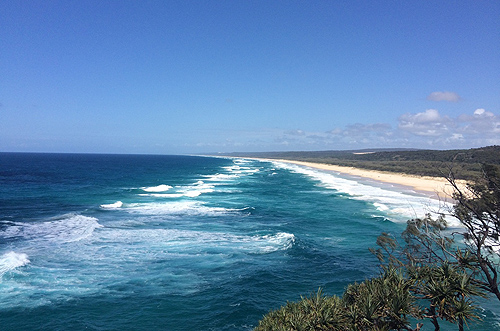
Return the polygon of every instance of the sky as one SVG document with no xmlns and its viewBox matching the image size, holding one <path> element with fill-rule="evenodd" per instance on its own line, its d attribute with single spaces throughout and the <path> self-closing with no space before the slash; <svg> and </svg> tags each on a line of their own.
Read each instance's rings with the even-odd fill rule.
<svg viewBox="0 0 500 331">
<path fill-rule="evenodd" d="M 0 152 L 144 153 L 149 154 L 182 154 L 226 152 L 332 150 L 375 148 L 408 148 L 453 149 L 500 145 L 500 1 L 390 1 L 207 0 L 153 1 L 104 1 L 0 0 Z"/>
</svg>

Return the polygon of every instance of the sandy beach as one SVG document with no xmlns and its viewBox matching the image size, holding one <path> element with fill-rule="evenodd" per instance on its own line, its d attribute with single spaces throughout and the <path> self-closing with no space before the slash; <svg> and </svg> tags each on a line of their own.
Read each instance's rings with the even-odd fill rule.
<svg viewBox="0 0 500 331">
<path fill-rule="evenodd" d="M 267 160 L 294 164 L 330 171 L 352 176 L 360 177 L 391 184 L 405 186 L 413 190 L 429 196 L 436 199 L 445 200 L 451 200 L 451 197 L 453 190 L 451 186 L 445 178 L 429 177 L 417 176 L 398 173 L 394 173 L 370 170 L 319 163 L 298 161 L 280 159 L 278 160 Z M 460 187 L 465 187 L 465 181 L 460 181 L 459 183 Z"/>
</svg>

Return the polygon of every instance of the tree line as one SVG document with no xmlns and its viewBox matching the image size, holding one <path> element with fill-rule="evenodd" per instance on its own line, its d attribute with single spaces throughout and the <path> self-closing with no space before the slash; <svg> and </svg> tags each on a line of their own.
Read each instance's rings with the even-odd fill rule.
<svg viewBox="0 0 500 331">
<path fill-rule="evenodd" d="M 478 176 L 463 189 L 456 184 L 457 177 L 453 171 L 449 171 L 446 178 L 454 189 L 453 198 L 455 202 L 451 209 L 438 215 L 428 215 L 408 221 L 406 229 L 399 238 L 383 232 L 376 241 L 377 248 L 370 249 L 380 262 L 380 275 L 362 282 L 349 285 L 341 296 L 324 296 L 321 290 L 296 302 L 289 302 L 284 306 L 265 315 L 259 322 L 256 331 L 275 330 L 378 330 L 422 330 L 421 320 L 429 320 L 436 331 L 440 329 L 442 321 L 455 323 L 460 331 L 469 324 L 479 319 L 477 302 L 480 297 L 500 300 L 499 278 L 500 264 L 500 165 L 483 163 Z M 447 227 L 445 214 L 457 218 L 463 226 L 451 232 Z"/>
<path fill-rule="evenodd" d="M 240 153 L 230 153 L 224 155 L 242 157 L 256 157 L 274 159 L 285 159 L 329 164 L 373 170 L 403 173 L 414 175 L 441 177 L 446 174 L 448 169 L 453 168 L 456 178 L 470 180 L 481 175 L 482 164 L 489 164 L 500 165 L 500 146 L 489 146 L 480 148 L 461 150 L 439 150 L 375 149 L 340 151 L 318 151 L 284 152 Z"/>
</svg>

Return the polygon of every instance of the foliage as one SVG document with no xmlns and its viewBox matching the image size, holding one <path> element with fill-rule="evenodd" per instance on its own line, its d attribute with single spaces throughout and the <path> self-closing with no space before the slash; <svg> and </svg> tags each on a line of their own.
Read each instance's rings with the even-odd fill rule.
<svg viewBox="0 0 500 331">
<path fill-rule="evenodd" d="M 269 312 L 259 323 L 255 330 L 258 331 L 284 331 L 299 330 L 310 331 L 315 330 L 319 331 L 326 330 L 348 330 L 344 327 L 346 320 L 346 316 L 344 307 L 340 298 L 336 296 L 327 297 L 323 295 L 321 289 L 316 294 L 312 294 L 309 298 L 303 298 L 298 302 L 289 302 L 283 307 L 277 310 Z"/>
<path fill-rule="evenodd" d="M 439 320 L 457 323 L 460 331 L 470 321 L 478 318 L 473 300 L 474 296 L 484 296 L 483 291 L 474 283 L 474 279 L 457 265 L 453 265 L 445 261 L 438 264 L 426 264 L 403 267 L 385 266 L 380 276 L 360 283 L 349 284 L 342 297 L 334 296 L 323 296 L 322 291 L 296 302 L 289 302 L 279 309 L 266 314 L 255 329 L 257 331 L 285 330 L 290 331 L 300 330 L 315 331 L 332 330 L 336 331 L 351 330 L 370 330 L 374 331 L 391 330 L 420 330 L 423 324 L 418 324 L 412 329 L 410 318 L 419 319 L 428 318 L 439 331 Z"/>
<path fill-rule="evenodd" d="M 257 157 L 273 159 L 285 159 L 330 164 L 374 170 L 403 173 L 415 175 L 441 177 L 452 168 L 458 179 L 472 179 L 481 174 L 481 164 L 493 164 L 500 165 L 500 146 L 491 146 L 487 147 L 465 150 L 421 150 L 399 149 L 382 149 L 339 151 L 318 151 L 284 152 L 242 153 L 232 153 L 227 156 L 250 157 Z"/>
<path fill-rule="evenodd" d="M 408 317 L 418 315 L 418 310 L 415 304 L 415 300 L 410 291 L 414 284 L 414 281 L 405 277 L 401 271 L 395 268 L 386 268 L 381 276 L 373 279 L 367 280 L 359 284 L 352 284 L 348 286 L 342 298 L 344 304 L 347 312 L 347 325 L 349 330 L 407 330 L 411 329 Z"/>
<path fill-rule="evenodd" d="M 446 227 L 446 223 L 442 215 L 435 219 L 429 215 L 421 219 L 408 220 L 407 227 L 402 236 L 405 243 L 405 247 L 400 247 L 390 235 L 384 233 L 377 239 L 377 244 L 380 248 L 373 251 L 381 261 L 401 266 L 405 265 L 451 261 L 470 273 L 474 278 L 474 282 L 484 290 L 490 292 L 500 300 L 500 294 L 498 274 L 500 269 L 500 167 L 495 165 L 483 165 L 481 177 L 468 184 L 466 189 L 461 189 L 456 183 L 455 177 L 451 174 L 446 178 L 454 188 L 453 198 L 456 201 L 450 213 L 459 220 L 463 227 L 454 235 L 461 235 L 463 239 L 462 246 L 453 245 L 455 241 L 454 236 L 446 236 L 443 231 Z"/>
<path fill-rule="evenodd" d="M 256 331 L 285 330 L 307 330 L 311 331 L 334 330 L 372 330 L 376 331 L 389 330 L 411 330 L 408 317 L 417 314 L 417 310 L 414 297 L 410 293 L 413 281 L 408 279 L 399 271 L 395 269 L 386 269 L 381 276 L 359 283 L 349 285 L 342 297 L 334 296 L 323 296 L 321 290 L 316 294 L 296 302 L 289 302 L 283 307 L 264 316 L 255 329 Z"/>
<path fill-rule="evenodd" d="M 410 279 L 414 280 L 414 286 L 411 290 L 414 295 L 422 302 L 426 302 L 427 306 L 421 308 L 421 313 L 423 317 L 431 319 L 436 331 L 439 327 L 438 319 L 459 323 L 459 330 L 463 330 L 463 324 L 470 320 L 479 319 L 475 312 L 477 308 L 473 302 L 473 297 L 479 296 L 484 297 L 484 293 L 474 282 L 472 276 L 467 273 L 458 266 L 452 264 L 447 261 L 436 264 L 424 264 L 419 266 L 413 265 L 409 266 L 407 271 Z"/>
<path fill-rule="evenodd" d="M 453 177 L 447 178 L 456 191 L 453 196 L 456 201 L 452 214 L 459 220 L 465 229 L 463 236 L 466 248 L 455 253 L 456 259 L 463 265 L 475 273 L 481 276 L 478 281 L 482 288 L 492 293 L 500 300 L 500 292 L 498 284 L 498 273 L 500 269 L 499 261 L 500 255 L 500 167 L 495 165 L 483 165 L 481 177 L 467 186 L 465 191 L 460 190 Z"/>
<path fill-rule="evenodd" d="M 266 315 L 257 326 L 256 331 L 267 330 L 420 330 L 421 324 L 412 329 L 408 318 L 430 319 L 436 331 L 440 329 L 439 321 L 443 320 L 457 324 L 460 331 L 469 322 L 479 318 L 476 312 L 475 297 L 485 297 L 488 291 L 500 299 L 498 280 L 500 253 L 500 166 L 482 164 L 480 176 L 463 190 L 456 184 L 456 178 L 452 172 L 446 177 L 455 190 L 453 196 L 456 202 L 450 212 L 464 227 L 459 232 L 448 234 L 446 221 L 442 214 L 435 218 L 430 215 L 408 221 L 406 230 L 402 234 L 402 244 L 388 233 L 383 233 L 377 240 L 378 249 L 371 249 L 382 263 L 383 272 L 380 277 L 367 280 L 359 284 L 352 284 L 347 287 L 342 297 L 324 297 L 320 292 L 315 296 L 287 305 Z M 456 235 L 461 235 L 464 241 L 456 242 Z"/>
<path fill-rule="evenodd" d="M 493 165 L 482 165 L 482 176 L 469 184 L 464 191 L 456 183 L 452 173 L 446 178 L 454 188 L 453 196 L 456 201 L 450 213 L 460 221 L 463 228 L 453 235 L 445 236 L 446 222 L 442 215 L 434 219 L 429 215 L 421 219 L 414 219 L 407 222 L 407 227 L 402 236 L 405 245 L 400 246 L 396 239 L 385 232 L 379 237 L 376 244 L 381 248 L 371 251 L 385 264 L 406 268 L 410 278 L 415 279 L 418 286 L 412 290 L 418 298 L 428 300 L 430 304 L 426 309 L 425 316 L 431 319 L 437 330 L 439 329 L 438 318 L 458 323 L 461 331 L 465 322 L 477 318 L 474 312 L 475 307 L 471 298 L 477 296 L 485 296 L 485 291 L 494 294 L 500 301 L 500 293 L 498 284 L 500 237 L 500 167 Z M 453 236 L 459 234 L 464 240 L 457 244 Z"/>
<path fill-rule="evenodd" d="M 316 294 L 308 298 L 303 298 L 298 302 L 289 302 L 283 307 L 264 316 L 255 329 L 256 331 L 279 330 L 367 330 L 412 330 L 408 318 L 418 314 L 418 310 L 410 290 L 413 285 L 413 280 L 408 279 L 398 270 L 394 268 L 387 268 L 381 276 L 348 286 L 342 297 L 334 296 L 329 297 L 323 296 L 321 290 Z"/>
</svg>

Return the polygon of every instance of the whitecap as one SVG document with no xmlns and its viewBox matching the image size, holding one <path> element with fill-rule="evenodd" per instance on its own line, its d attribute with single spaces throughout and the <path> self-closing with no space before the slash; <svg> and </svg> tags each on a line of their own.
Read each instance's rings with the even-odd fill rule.
<svg viewBox="0 0 500 331">
<path fill-rule="evenodd" d="M 373 204 L 379 211 L 385 211 L 389 210 L 389 207 L 386 205 L 381 203 L 377 203 L 377 202 Z"/>
<path fill-rule="evenodd" d="M 123 206 L 123 203 L 121 201 L 117 201 L 114 203 L 108 204 L 104 204 L 100 205 L 101 208 L 106 209 L 114 209 L 119 208 Z"/>
<path fill-rule="evenodd" d="M 2 233 L 5 238 L 20 238 L 41 242 L 46 241 L 59 243 L 79 241 L 86 238 L 90 237 L 96 228 L 102 227 L 96 218 L 75 214 L 67 214 L 60 217 L 52 219 L 48 221 L 39 222 L 23 223 L 17 222 L 10 226 Z"/>
<path fill-rule="evenodd" d="M 253 174 L 261 171 L 259 170 L 261 169 L 255 168 L 246 168 L 248 169 L 243 169 L 238 172 L 244 173 Z"/>
<path fill-rule="evenodd" d="M 161 193 L 173 188 L 172 186 L 160 185 L 156 187 L 148 188 L 143 188 L 143 190 L 150 193 L 146 193 L 138 194 L 139 196 L 143 196 L 159 198 L 176 198 L 185 197 L 194 198 L 200 196 L 201 194 L 213 192 L 215 187 L 213 184 L 206 183 L 202 180 L 198 180 L 198 181 L 190 185 L 180 186 L 176 186 L 173 193 Z M 209 177 L 208 180 L 212 180 Z"/>
<path fill-rule="evenodd" d="M 195 183 L 196 184 L 185 186 L 179 187 L 178 186 L 177 191 L 187 197 L 197 197 L 202 194 L 206 193 L 210 193 L 214 191 L 215 186 L 211 184 L 208 184 L 201 180 L 200 180 Z"/>
<path fill-rule="evenodd" d="M 235 212 L 235 210 L 221 207 L 209 207 L 198 201 L 187 201 L 157 202 L 147 203 L 139 203 L 129 204 L 126 209 L 129 213 L 136 213 L 152 215 L 209 215 L 207 216 L 216 215 L 221 215 Z"/>
<path fill-rule="evenodd" d="M 206 180 L 211 181 L 227 181 L 236 178 L 238 178 L 238 176 L 234 174 L 216 174 L 214 175 L 206 175 Z"/>
<path fill-rule="evenodd" d="M 15 269 L 26 265 L 30 263 L 30 260 L 28 259 L 28 255 L 23 253 L 17 253 L 13 251 L 1 255 L 0 260 L 0 279 L 5 273 Z"/>
<path fill-rule="evenodd" d="M 220 254 L 235 253 L 266 254 L 274 252 L 287 250 L 292 247 L 295 241 L 295 235 L 283 232 L 275 234 L 261 235 L 239 235 L 221 232 L 210 232 L 190 230 L 168 229 L 138 229 L 131 231 L 124 229 L 107 229 L 109 230 L 100 232 L 100 240 L 107 242 L 123 242 L 136 249 L 145 245 L 148 247 L 162 247 L 162 251 L 167 251 L 169 255 L 177 255 L 181 254 L 185 256 L 204 254 Z M 129 254 L 136 254 L 133 251 Z"/>
<path fill-rule="evenodd" d="M 292 247 L 295 241 L 295 236 L 290 233 L 281 232 L 274 235 L 267 235 L 257 238 L 258 242 L 263 242 L 259 246 L 260 253 L 269 253 L 281 250 L 286 250 Z"/>
<path fill-rule="evenodd" d="M 185 196 L 184 194 L 176 193 L 153 193 L 151 194 L 139 194 L 139 196 L 151 197 L 160 198 L 179 198 Z"/>
<path fill-rule="evenodd" d="M 192 191 L 186 191 L 184 194 L 184 196 L 189 197 L 196 197 L 202 194 L 203 192 L 199 190 L 198 191 L 194 190 L 190 190 Z"/>
<path fill-rule="evenodd" d="M 357 178 L 352 178 L 342 177 L 338 174 L 323 170 L 319 170 L 308 167 L 279 162 L 272 162 L 275 166 L 305 175 L 314 180 L 318 181 L 318 185 L 325 188 L 348 194 L 350 198 L 364 201 L 371 202 L 376 209 L 388 215 L 393 220 L 403 222 L 410 218 L 422 217 L 429 213 L 435 213 L 446 212 L 451 206 L 451 204 L 433 199 L 423 195 L 419 195 L 412 191 L 398 189 L 391 185 L 387 184 L 374 182 Z M 452 219 L 446 219 L 451 226 L 456 226 L 459 221 Z"/>
<path fill-rule="evenodd" d="M 247 164 L 253 162 L 252 160 L 244 159 L 233 159 L 233 163 L 238 164 Z"/>
<path fill-rule="evenodd" d="M 167 191 L 173 187 L 169 185 L 161 184 L 161 185 L 150 187 L 144 187 L 140 188 L 144 191 L 149 192 L 163 192 Z"/>
</svg>

